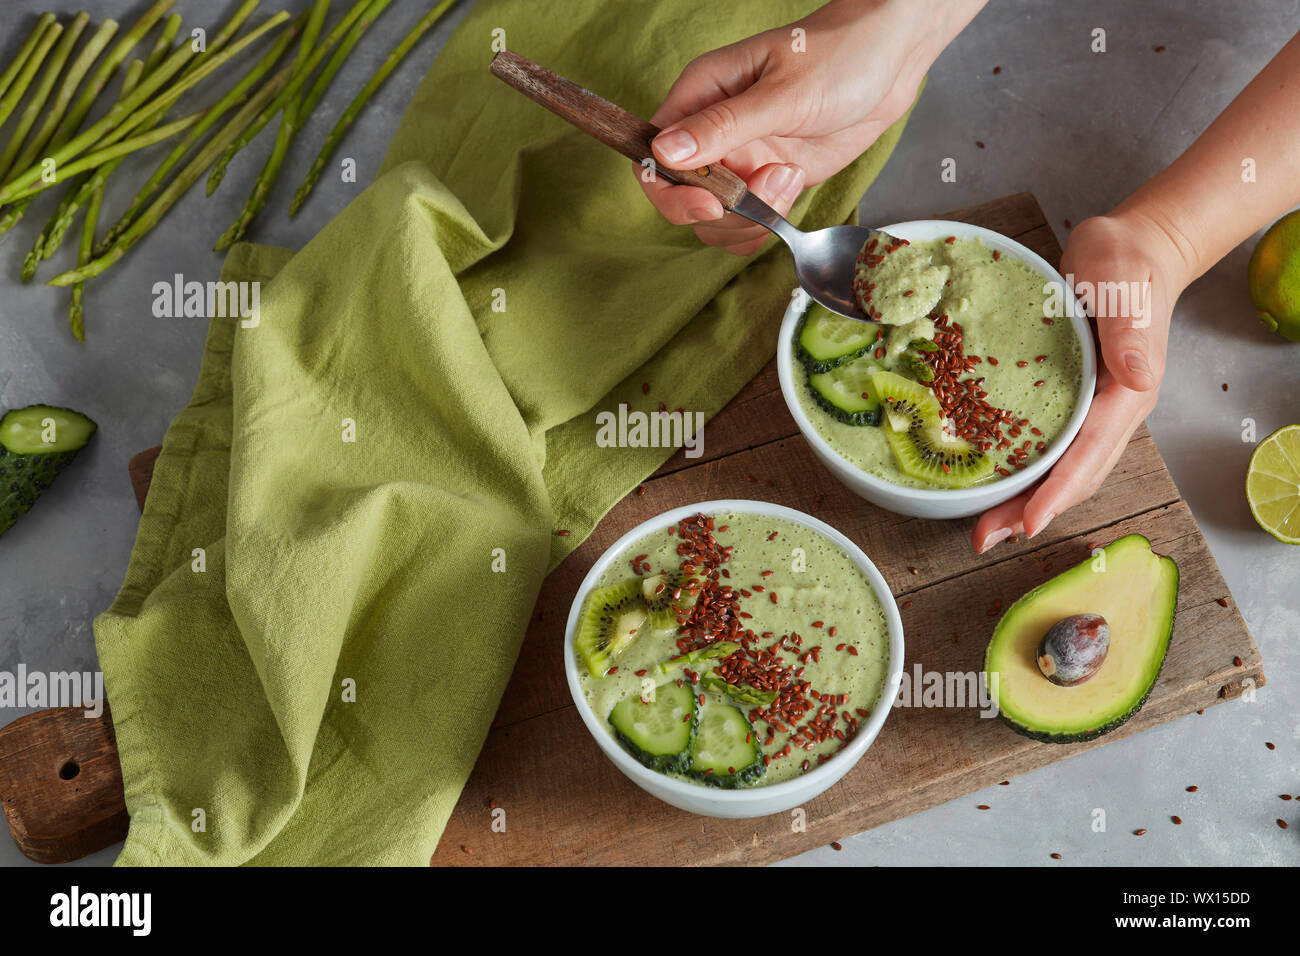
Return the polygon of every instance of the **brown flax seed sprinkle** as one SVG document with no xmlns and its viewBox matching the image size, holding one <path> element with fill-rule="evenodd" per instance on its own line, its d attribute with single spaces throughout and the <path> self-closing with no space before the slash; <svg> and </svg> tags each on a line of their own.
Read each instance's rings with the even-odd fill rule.
<svg viewBox="0 0 1300 956">
<path fill-rule="evenodd" d="M 1010 447 L 1010 441 L 1003 434 L 1003 426 L 1016 427 L 1029 424 L 1027 420 L 1017 419 L 1009 411 L 995 407 L 987 401 L 983 378 L 962 378 L 983 360 L 978 356 L 967 356 L 964 351 L 963 328 L 945 313 L 935 318 L 937 350 L 925 354 L 924 359 L 935 377 L 929 385 L 957 436 L 971 442 L 985 452 Z M 997 364 L 993 358 L 988 358 L 989 364 Z"/>
<path fill-rule="evenodd" d="M 693 607 L 679 616 L 677 645 L 682 654 L 722 641 L 735 642 L 740 648 L 715 663 L 712 673 L 727 683 L 777 695 L 770 705 L 749 710 L 749 721 L 769 724 L 765 746 L 774 743 L 776 732 L 792 735 L 779 753 L 765 755 L 765 762 L 790 755 L 791 743 L 807 751 L 829 739 L 845 743 L 855 737 L 859 722 L 850 714 L 837 714 L 837 707 L 848 703 L 848 694 L 820 693 L 800 676 L 803 669 L 787 664 L 780 652 L 800 648 L 804 639 L 795 631 L 779 637 L 770 631 L 759 635 L 741 623 L 751 616 L 739 609 L 742 592 L 723 581 L 723 565 L 731 559 L 732 547 L 721 545 L 714 536 L 712 520 L 701 514 L 681 521 L 674 530 L 681 540 L 676 549 L 684 572 L 703 576 L 689 585 L 699 594 Z M 821 647 L 816 645 L 798 655 L 801 663 L 819 662 Z M 823 702 L 803 727 L 799 725 L 815 707 L 810 697 Z M 699 683 L 700 675 L 688 669 L 684 672 L 693 685 Z M 770 601 L 775 604 L 778 596 L 768 591 Z"/>
</svg>

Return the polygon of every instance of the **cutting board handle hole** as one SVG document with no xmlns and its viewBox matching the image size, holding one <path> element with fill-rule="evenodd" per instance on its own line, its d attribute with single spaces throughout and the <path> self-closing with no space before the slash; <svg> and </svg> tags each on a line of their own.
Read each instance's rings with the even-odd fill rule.
<svg viewBox="0 0 1300 956">
<path fill-rule="evenodd" d="M 79 775 L 80 769 L 78 762 L 74 759 L 69 759 L 60 767 L 58 773 L 59 777 L 65 780 L 71 780 L 75 778 Z"/>
</svg>

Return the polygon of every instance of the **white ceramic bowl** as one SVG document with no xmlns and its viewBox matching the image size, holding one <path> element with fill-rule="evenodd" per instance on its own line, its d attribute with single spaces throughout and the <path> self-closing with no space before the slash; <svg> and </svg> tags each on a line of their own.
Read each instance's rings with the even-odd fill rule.
<svg viewBox="0 0 1300 956">
<path fill-rule="evenodd" d="M 796 291 L 786 312 L 780 332 L 777 356 L 779 382 L 787 406 L 814 453 L 841 482 L 864 499 L 890 511 L 915 517 L 943 519 L 976 515 L 1019 494 L 1045 476 L 1076 436 L 1090 407 L 1096 380 L 1096 354 L 1088 318 L 1069 291 L 1061 296 L 1079 342 L 1082 354 L 1080 391 L 1072 414 L 1062 434 L 1043 455 L 1024 469 L 997 481 L 961 489 L 920 489 L 899 485 L 865 472 L 834 450 L 813 426 L 798 399 L 795 376 L 803 373 L 794 353 L 794 337 L 810 299 L 801 289 Z M 1066 291 L 1063 277 L 1042 258 L 1024 246 L 994 231 L 961 222 L 937 220 L 920 220 L 880 227 L 888 234 L 914 242 L 927 241 L 954 235 L 960 239 L 980 239 L 989 249 L 1014 257 Z"/>
<path fill-rule="evenodd" d="M 582 583 L 573 602 L 567 624 L 563 658 L 569 687 L 578 711 L 596 743 L 623 774 L 647 792 L 680 809 L 711 817 L 748 818 L 786 811 L 812 799 L 840 780 L 866 752 L 889 714 L 902 679 L 904 649 L 901 619 L 895 601 L 882 575 L 857 545 L 824 522 L 798 511 L 762 501 L 733 499 L 711 501 L 680 507 L 656 516 L 627 532 L 596 561 Z M 639 538 L 698 513 L 717 514 L 730 512 L 779 517 L 803 526 L 831 541 L 847 553 L 869 582 L 884 611 L 889 633 L 890 664 L 881 697 L 871 705 L 871 714 L 852 741 L 833 758 L 793 780 L 766 786 L 727 790 L 682 781 L 648 769 L 627 753 L 605 726 L 605 720 L 593 713 L 580 687 L 574 644 L 583 605 L 590 591 L 605 571 Z"/>
</svg>

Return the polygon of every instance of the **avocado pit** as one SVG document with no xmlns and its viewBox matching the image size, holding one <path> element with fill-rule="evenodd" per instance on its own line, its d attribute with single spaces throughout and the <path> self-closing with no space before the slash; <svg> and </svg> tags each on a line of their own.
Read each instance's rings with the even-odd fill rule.
<svg viewBox="0 0 1300 956">
<path fill-rule="evenodd" d="M 1104 662 L 1108 652 L 1110 637 L 1109 627 L 1105 618 L 1096 614 L 1077 614 L 1059 620 L 1046 632 L 1037 650 L 1038 668 L 1049 681 L 1059 686 L 1070 687 L 1083 683 L 1095 675 Z"/>
</svg>

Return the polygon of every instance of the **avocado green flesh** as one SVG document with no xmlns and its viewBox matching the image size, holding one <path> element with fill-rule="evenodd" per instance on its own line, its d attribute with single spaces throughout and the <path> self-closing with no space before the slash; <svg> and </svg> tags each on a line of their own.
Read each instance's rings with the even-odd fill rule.
<svg viewBox="0 0 1300 956">
<path fill-rule="evenodd" d="M 1040 741 L 1068 743 L 1092 739 L 1117 727 L 1139 709 L 1155 684 L 1165 657 L 1172 632 L 1179 576 L 1174 559 L 1153 554 L 1149 540 L 1137 534 L 1121 538 L 1104 549 L 1104 571 L 1098 555 L 1034 588 L 1008 608 L 996 628 L 986 654 L 985 668 L 1002 718 L 1016 730 Z M 1046 631 L 1062 618 L 1085 613 L 1102 615 L 1110 627 L 1110 645 L 1104 662 L 1091 678 L 1071 688 L 1052 684 L 1037 667 L 1037 649 Z"/>
</svg>

